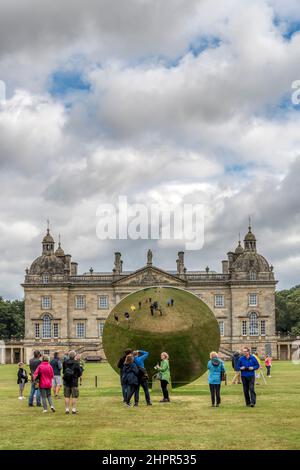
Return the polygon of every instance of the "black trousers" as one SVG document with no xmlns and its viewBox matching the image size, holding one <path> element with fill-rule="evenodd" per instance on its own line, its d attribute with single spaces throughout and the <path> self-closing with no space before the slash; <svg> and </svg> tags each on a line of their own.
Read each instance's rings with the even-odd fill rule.
<svg viewBox="0 0 300 470">
<path fill-rule="evenodd" d="M 129 404 L 132 397 L 135 393 L 138 387 L 138 385 L 126 385 L 126 403 L 128 403 Z"/>
<path fill-rule="evenodd" d="M 165 399 L 169 399 L 169 395 L 167 387 L 168 383 L 169 382 L 165 380 L 161 380 L 161 387 L 163 394 L 163 398 Z"/>
<path fill-rule="evenodd" d="M 138 403 L 139 401 L 139 390 L 140 386 L 142 387 L 145 395 L 146 402 L 149 403 L 150 403 L 151 400 L 150 397 L 149 389 L 147 380 L 144 380 L 140 382 L 135 392 L 135 403 Z"/>
<path fill-rule="evenodd" d="M 255 383 L 255 375 L 248 377 L 242 377 L 243 388 L 246 405 L 250 405 L 251 404 L 255 405 L 256 403 Z"/>
<path fill-rule="evenodd" d="M 270 376 L 271 368 L 271 366 L 266 366 L 267 370 L 267 376 Z"/>
<path fill-rule="evenodd" d="M 211 396 L 212 405 L 218 404 L 222 403 L 221 402 L 220 394 L 221 384 L 209 384 Z"/>
</svg>

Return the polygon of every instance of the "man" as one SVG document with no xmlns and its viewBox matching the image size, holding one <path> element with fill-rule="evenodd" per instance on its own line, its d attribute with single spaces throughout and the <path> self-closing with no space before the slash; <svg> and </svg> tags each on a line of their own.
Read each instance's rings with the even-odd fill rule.
<svg viewBox="0 0 300 470">
<path fill-rule="evenodd" d="M 139 398 L 139 389 L 141 385 L 143 388 L 147 405 L 150 406 L 152 405 L 150 397 L 149 389 L 148 384 L 148 377 L 147 372 L 145 368 L 144 361 L 148 358 L 149 354 L 148 352 L 141 350 L 135 350 L 137 351 L 133 351 L 134 362 L 137 366 L 139 370 L 139 384 L 137 389 L 135 393 L 135 405 L 133 406 L 138 406 Z"/>
<path fill-rule="evenodd" d="M 69 358 L 63 364 L 63 374 L 64 386 L 65 408 L 65 413 L 68 414 L 70 413 L 70 400 L 72 397 L 72 414 L 77 414 L 76 406 L 79 395 L 78 384 L 78 380 L 82 375 L 82 371 L 79 362 L 75 360 L 76 352 L 71 350 L 69 353 Z"/>
<path fill-rule="evenodd" d="M 34 379 L 33 377 L 36 370 L 41 363 L 40 359 L 41 355 L 40 351 L 36 350 L 35 350 L 33 354 L 34 354 L 32 359 L 30 359 L 29 365 L 30 369 L 31 381 L 31 386 L 28 404 L 31 407 L 33 407 L 33 403 L 35 392 L 36 394 L 36 406 L 40 407 L 41 405 L 41 400 L 40 391 L 36 384 Z"/>
<path fill-rule="evenodd" d="M 55 351 L 54 356 L 55 357 L 51 360 L 50 364 L 53 370 L 54 375 L 53 380 L 52 389 L 53 387 L 53 393 L 55 398 L 60 398 L 59 394 L 61 387 L 61 374 L 62 364 L 59 357 L 59 353 Z"/>
<path fill-rule="evenodd" d="M 234 376 L 232 380 L 231 385 L 236 384 L 236 383 L 241 384 L 241 372 L 239 368 L 239 364 L 240 354 L 237 350 L 233 353 L 232 360 L 232 366 L 234 370 Z"/>
<path fill-rule="evenodd" d="M 243 350 L 243 356 L 240 357 L 238 364 L 239 368 L 241 372 L 241 375 L 246 406 L 254 407 L 256 404 L 255 381 L 255 370 L 259 369 L 259 365 L 255 357 L 250 354 L 250 349 L 246 346 Z"/>
<path fill-rule="evenodd" d="M 122 390 L 123 400 L 124 403 L 126 403 L 126 388 L 122 380 L 122 373 L 126 357 L 128 356 L 126 355 L 132 354 L 132 350 L 130 349 L 126 349 L 124 352 L 124 353 L 119 360 L 117 366 L 120 370 L 120 378 Z"/>
</svg>

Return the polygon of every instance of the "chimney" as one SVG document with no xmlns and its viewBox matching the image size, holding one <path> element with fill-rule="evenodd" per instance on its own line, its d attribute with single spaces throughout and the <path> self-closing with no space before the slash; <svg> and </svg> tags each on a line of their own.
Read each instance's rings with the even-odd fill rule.
<svg viewBox="0 0 300 470">
<path fill-rule="evenodd" d="M 222 273 L 224 274 L 228 274 L 229 270 L 229 261 L 227 260 L 223 260 L 222 263 Z"/>
<path fill-rule="evenodd" d="M 78 263 L 76 262 L 71 262 L 71 274 L 72 276 L 76 276 L 77 274 Z"/>
</svg>

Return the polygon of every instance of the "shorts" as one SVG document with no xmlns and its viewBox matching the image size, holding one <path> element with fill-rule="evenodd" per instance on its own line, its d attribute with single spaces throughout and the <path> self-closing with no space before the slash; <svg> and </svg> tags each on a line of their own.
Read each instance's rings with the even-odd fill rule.
<svg viewBox="0 0 300 470">
<path fill-rule="evenodd" d="M 52 387 L 61 386 L 61 376 L 54 376 L 52 382 Z"/>
<path fill-rule="evenodd" d="M 78 398 L 79 396 L 79 391 L 78 387 L 74 387 L 64 386 L 64 397 L 66 398 L 70 398 L 70 397 L 74 398 Z"/>
</svg>

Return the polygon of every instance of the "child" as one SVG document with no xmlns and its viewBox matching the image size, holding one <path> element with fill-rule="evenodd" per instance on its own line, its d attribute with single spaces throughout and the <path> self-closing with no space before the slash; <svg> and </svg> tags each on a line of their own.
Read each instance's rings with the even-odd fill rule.
<svg viewBox="0 0 300 470">
<path fill-rule="evenodd" d="M 265 358 L 265 364 L 267 371 L 267 377 L 271 378 L 271 374 L 272 358 L 270 356 L 266 355 Z"/>
<path fill-rule="evenodd" d="M 19 386 L 19 393 L 20 391 L 19 399 L 22 400 L 26 397 L 23 396 L 24 388 L 25 390 L 25 385 L 28 381 L 28 378 L 26 370 L 25 371 L 23 362 L 21 362 L 18 364 L 19 370 L 18 368 L 17 379 L 17 383 Z"/>
</svg>

